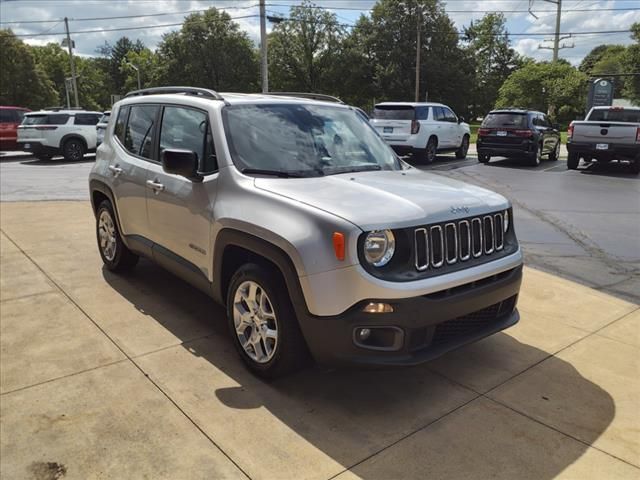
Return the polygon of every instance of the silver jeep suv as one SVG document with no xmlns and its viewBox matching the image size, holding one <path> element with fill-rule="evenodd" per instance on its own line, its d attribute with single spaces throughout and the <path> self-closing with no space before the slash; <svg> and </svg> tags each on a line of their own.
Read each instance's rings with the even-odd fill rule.
<svg viewBox="0 0 640 480">
<path fill-rule="evenodd" d="M 516 307 L 522 273 L 522 254 L 515 236 L 511 206 L 505 198 L 490 191 L 420 171 L 401 161 L 355 109 L 331 98 L 310 94 L 223 94 L 200 88 L 170 87 L 133 91 L 116 104 L 89 180 L 100 254 L 107 269 L 122 272 L 132 268 L 140 256 L 150 258 L 226 306 L 232 341 L 252 372 L 272 378 L 301 367 L 310 356 L 322 364 L 410 365 L 420 363 L 515 324 L 519 319 Z"/>
</svg>

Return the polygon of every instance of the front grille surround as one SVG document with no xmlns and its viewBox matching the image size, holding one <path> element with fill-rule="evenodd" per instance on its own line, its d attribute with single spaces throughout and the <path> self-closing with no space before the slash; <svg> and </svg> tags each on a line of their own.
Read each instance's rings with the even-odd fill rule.
<svg viewBox="0 0 640 480">
<path fill-rule="evenodd" d="M 366 262 L 363 253 L 363 248 L 366 232 L 360 236 L 358 248 L 361 264 L 368 273 L 375 277 L 388 281 L 407 282 L 463 270 L 501 258 L 517 252 L 518 245 L 514 229 L 513 216 L 509 208 L 510 224 L 504 233 L 505 210 L 435 223 L 392 230 L 396 239 L 396 254 L 386 266 L 376 268 Z"/>
<path fill-rule="evenodd" d="M 477 258 L 490 255 L 504 248 L 504 215 L 500 212 L 447 223 L 443 225 L 435 225 L 427 228 L 423 227 L 416 228 L 414 232 L 414 238 L 419 240 L 414 241 L 415 263 L 417 271 L 442 268 L 445 264 L 454 265 L 459 261 L 464 263 L 472 257 Z"/>
</svg>

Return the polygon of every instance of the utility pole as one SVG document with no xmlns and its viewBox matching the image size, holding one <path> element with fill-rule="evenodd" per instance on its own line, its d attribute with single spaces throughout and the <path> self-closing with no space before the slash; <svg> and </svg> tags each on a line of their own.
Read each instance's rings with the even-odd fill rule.
<svg viewBox="0 0 640 480">
<path fill-rule="evenodd" d="M 268 83 L 268 69 L 267 46 L 266 20 L 265 5 L 265 0 L 260 0 L 259 4 L 260 12 L 260 25 L 261 47 L 261 66 L 262 88 L 262 92 L 266 94 L 269 90 Z"/>
<path fill-rule="evenodd" d="M 65 26 L 67 43 L 70 61 L 71 72 L 73 85 L 75 105 L 77 107 L 79 107 L 78 91 L 77 86 L 77 82 L 76 78 L 75 67 L 73 57 L 73 45 L 70 36 L 68 24 L 68 18 L 66 17 L 64 18 Z"/>
<path fill-rule="evenodd" d="M 561 23 L 562 0 L 543 0 L 546 2 L 556 4 L 557 8 L 555 28 L 555 32 L 553 40 L 544 40 L 547 41 L 553 41 L 553 47 L 550 47 L 540 44 L 538 48 L 541 49 L 553 50 L 553 62 L 558 61 L 560 49 L 569 48 L 574 48 L 575 44 L 560 44 L 561 39 L 562 40 L 571 38 L 571 35 L 560 37 Z M 530 6 L 529 13 L 537 19 L 537 17 L 531 12 L 531 8 L 534 2 L 530 1 Z"/>
<path fill-rule="evenodd" d="M 416 55 L 416 61 L 415 84 L 415 102 L 419 102 L 420 92 L 420 64 L 421 42 L 421 30 L 422 16 L 421 11 L 419 6 L 417 6 L 418 10 L 417 19 L 417 32 Z"/>
</svg>

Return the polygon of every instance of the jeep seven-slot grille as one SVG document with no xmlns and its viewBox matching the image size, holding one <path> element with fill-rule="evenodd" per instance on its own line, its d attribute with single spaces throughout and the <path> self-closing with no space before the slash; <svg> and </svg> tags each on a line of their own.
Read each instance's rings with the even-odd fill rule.
<svg viewBox="0 0 640 480">
<path fill-rule="evenodd" d="M 472 258 L 477 258 L 490 255 L 504 249 L 504 218 L 502 213 L 495 213 L 447 223 L 418 228 L 414 230 L 415 268 L 419 271 L 424 271 L 430 268 L 436 269 L 459 262 L 464 262 Z"/>
</svg>

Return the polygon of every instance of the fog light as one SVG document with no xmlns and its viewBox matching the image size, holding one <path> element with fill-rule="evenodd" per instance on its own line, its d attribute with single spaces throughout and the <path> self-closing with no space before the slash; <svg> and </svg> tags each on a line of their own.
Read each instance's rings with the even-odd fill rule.
<svg viewBox="0 0 640 480">
<path fill-rule="evenodd" d="M 393 308 L 390 304 L 384 303 L 378 303 L 370 302 L 363 308 L 363 312 L 368 313 L 391 313 L 395 310 Z"/>
<path fill-rule="evenodd" d="M 362 328 L 357 330 L 357 337 L 359 341 L 365 341 L 369 338 L 371 334 L 371 330 L 367 328 Z"/>
</svg>

